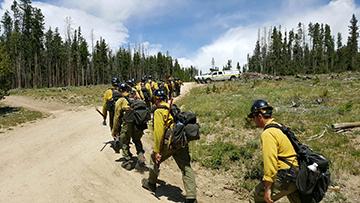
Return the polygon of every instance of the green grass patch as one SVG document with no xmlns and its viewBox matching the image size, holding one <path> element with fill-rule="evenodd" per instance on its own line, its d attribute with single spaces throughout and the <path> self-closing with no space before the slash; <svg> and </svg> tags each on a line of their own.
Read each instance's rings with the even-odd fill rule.
<svg viewBox="0 0 360 203">
<path fill-rule="evenodd" d="M 37 119 L 47 116 L 40 112 L 35 111 L 31 111 L 20 107 L 10 107 L 0 104 L 0 129 L 8 129 L 17 125 L 19 125 L 26 122 L 33 121 Z"/>
<path fill-rule="evenodd" d="M 276 120 L 290 127 L 297 135 L 300 140 L 315 150 L 323 154 L 331 160 L 331 169 L 332 174 L 338 174 L 345 172 L 355 175 L 360 175 L 359 169 L 360 165 L 358 161 L 360 152 L 350 139 L 359 136 L 359 131 L 351 131 L 344 133 L 335 133 L 328 127 L 335 123 L 360 121 L 360 73 L 343 73 L 331 79 L 329 75 L 318 75 L 311 80 L 303 80 L 292 77 L 287 77 L 283 80 L 278 81 L 266 80 L 245 80 L 233 82 L 222 82 L 205 85 L 190 91 L 189 95 L 177 103 L 186 109 L 196 112 L 201 126 L 201 140 L 191 144 L 191 152 L 194 160 L 199 162 L 205 167 L 215 170 L 220 170 L 224 169 L 231 172 L 238 182 L 235 186 L 247 190 L 252 189 L 261 177 L 262 170 L 261 161 L 261 152 L 259 140 L 261 129 L 256 129 L 246 117 L 249 112 L 252 102 L 257 99 L 264 99 L 270 102 L 274 107 L 273 115 Z M 320 139 L 308 139 L 314 136 L 324 134 Z M 342 195 L 337 195 L 340 200 Z M 338 182 L 334 176 L 334 182 Z"/>
<path fill-rule="evenodd" d="M 10 95 L 17 95 L 33 97 L 33 98 L 46 101 L 55 101 L 67 104 L 82 105 L 101 105 L 102 101 L 102 97 L 104 93 L 110 86 L 106 85 L 90 85 L 92 86 L 72 87 L 55 87 L 51 88 L 31 89 L 14 89 L 10 91 Z"/>
</svg>

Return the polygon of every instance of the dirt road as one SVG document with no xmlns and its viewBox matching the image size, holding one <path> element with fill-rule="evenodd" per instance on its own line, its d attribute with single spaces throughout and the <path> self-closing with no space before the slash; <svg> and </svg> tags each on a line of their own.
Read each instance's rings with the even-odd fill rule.
<svg viewBox="0 0 360 203">
<path fill-rule="evenodd" d="M 38 101 L 22 97 L 10 97 L 5 102 L 9 104 L 30 108 L 51 113 L 50 117 L 14 129 L 0 135 L 0 202 L 127 202 L 179 202 L 183 201 L 182 193 L 183 187 L 180 173 L 173 161 L 169 160 L 162 165 L 160 178 L 166 182 L 158 188 L 156 197 L 142 188 L 140 182 L 143 177 L 147 177 L 147 171 L 143 174 L 135 171 L 125 171 L 116 160 L 120 158 L 120 154 L 116 154 L 108 147 L 101 152 L 102 142 L 110 140 L 109 126 L 101 126 L 101 119 L 92 107 L 84 107 L 75 110 L 71 108 L 57 104 L 45 104 Z M 220 200 L 205 196 L 206 188 L 198 191 L 200 202 L 217 202 Z M 151 150 L 150 135 L 145 133 L 144 139 L 147 156 Z M 183 89 L 184 92 L 188 91 L 194 84 L 186 84 Z M 204 180 L 198 179 L 200 185 Z"/>
</svg>

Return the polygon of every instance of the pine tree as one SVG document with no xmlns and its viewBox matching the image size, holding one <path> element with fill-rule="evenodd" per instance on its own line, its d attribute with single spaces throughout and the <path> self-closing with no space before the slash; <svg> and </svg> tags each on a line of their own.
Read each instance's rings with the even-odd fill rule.
<svg viewBox="0 0 360 203">
<path fill-rule="evenodd" d="M 42 73 L 44 72 L 43 67 L 45 66 L 41 66 L 41 54 L 43 50 L 43 43 L 44 31 L 43 33 L 44 27 L 44 17 L 40 9 L 34 8 L 33 9 L 32 24 L 31 28 L 32 36 L 32 45 L 31 45 L 33 52 L 34 73 L 33 78 L 33 86 L 35 87 L 39 86 L 41 87 L 43 86 L 42 82 L 43 80 Z"/>
<path fill-rule="evenodd" d="M 337 36 L 337 46 L 335 62 L 335 68 L 337 68 L 333 71 L 337 72 L 341 72 L 345 70 L 346 70 L 346 47 L 343 46 L 342 41 L 342 37 L 341 33 L 338 33 Z"/>
<path fill-rule="evenodd" d="M 284 68 L 282 62 L 282 37 L 280 30 L 279 32 L 276 27 L 274 27 L 272 33 L 271 37 L 272 41 L 269 52 L 270 56 L 269 61 L 269 66 L 265 69 L 265 73 L 277 75 L 278 74 L 284 74 Z"/>
<path fill-rule="evenodd" d="M 255 47 L 254 53 L 252 57 L 248 58 L 249 70 L 251 72 L 261 72 L 262 70 L 261 66 L 260 45 L 259 41 L 257 41 Z"/>
<path fill-rule="evenodd" d="M 325 62 L 325 70 L 324 72 L 326 73 L 334 71 L 335 55 L 335 45 L 334 40 L 331 35 L 331 31 L 330 26 L 326 24 L 325 27 L 324 41 L 325 49 L 325 53 L 324 53 L 326 61 Z"/>
<path fill-rule="evenodd" d="M 303 37 L 303 33 L 304 33 L 302 24 L 300 23 L 299 22 L 297 32 L 294 36 L 294 41 L 293 54 L 294 72 L 295 73 L 299 73 L 303 71 L 304 65 L 304 51 L 302 46 L 303 42 L 302 43 Z"/>
<path fill-rule="evenodd" d="M 1 41 L 0 46 L 0 100 L 4 98 L 4 96 L 8 95 L 7 91 L 11 88 L 11 78 L 12 74 L 10 57 L 9 57 L 7 52 L 6 52 L 4 44 Z"/>
<path fill-rule="evenodd" d="M 228 60 L 227 63 L 223 68 L 223 70 L 231 70 L 232 67 L 231 62 L 232 64 L 232 60 Z"/>
<path fill-rule="evenodd" d="M 349 31 L 349 35 L 347 43 L 347 47 L 348 53 L 347 52 L 348 63 L 347 70 L 356 70 L 359 65 L 357 58 L 358 52 L 358 40 L 359 34 L 358 29 L 359 29 L 357 24 L 358 20 L 356 18 L 354 14 L 353 14 L 351 19 L 350 22 Z"/>
<path fill-rule="evenodd" d="M 79 28 L 78 34 L 79 46 L 78 51 L 79 59 L 79 63 L 81 74 L 81 81 L 80 85 L 86 85 L 91 84 L 91 80 L 89 67 L 89 58 L 88 58 L 90 54 L 88 50 L 88 45 L 86 41 L 82 36 L 80 30 L 80 26 Z"/>
<path fill-rule="evenodd" d="M 241 71 L 241 68 L 239 62 L 237 62 L 236 69 L 240 71 Z"/>
</svg>

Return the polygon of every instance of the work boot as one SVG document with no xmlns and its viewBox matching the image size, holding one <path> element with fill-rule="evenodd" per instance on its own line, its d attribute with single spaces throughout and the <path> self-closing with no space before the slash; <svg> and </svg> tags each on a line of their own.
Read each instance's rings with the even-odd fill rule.
<svg viewBox="0 0 360 203">
<path fill-rule="evenodd" d="M 145 157 L 143 153 L 139 153 L 137 157 L 137 162 L 135 166 L 136 169 L 139 170 L 145 169 L 146 167 L 145 161 L 146 161 Z"/>
<path fill-rule="evenodd" d="M 195 199 L 185 199 L 185 203 L 197 203 L 197 200 Z"/>
<path fill-rule="evenodd" d="M 148 168 L 145 163 L 138 160 L 135 166 L 135 169 L 138 171 L 147 171 L 148 169 Z"/>
<path fill-rule="evenodd" d="M 156 191 L 156 184 L 150 183 L 149 180 L 144 178 L 141 182 L 142 182 L 142 187 L 145 189 L 155 193 Z"/>
<path fill-rule="evenodd" d="M 143 153 L 139 153 L 137 157 L 138 161 L 144 163 L 145 163 L 146 160 L 145 157 Z"/>
<path fill-rule="evenodd" d="M 133 161 L 131 160 L 126 160 L 120 165 L 127 170 L 129 170 L 129 171 L 133 169 Z"/>
<path fill-rule="evenodd" d="M 118 141 L 114 141 L 112 142 L 110 147 L 114 149 L 113 150 L 116 152 L 114 153 L 120 153 L 121 145 L 120 147 L 120 142 Z"/>
</svg>

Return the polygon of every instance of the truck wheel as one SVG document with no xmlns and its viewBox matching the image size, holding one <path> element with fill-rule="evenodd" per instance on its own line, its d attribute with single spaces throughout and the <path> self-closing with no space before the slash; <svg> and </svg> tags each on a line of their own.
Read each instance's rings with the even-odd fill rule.
<svg viewBox="0 0 360 203">
<path fill-rule="evenodd" d="M 212 81 L 212 80 L 208 78 L 207 80 L 206 78 L 206 83 L 211 83 Z"/>
<path fill-rule="evenodd" d="M 235 76 L 231 76 L 230 81 L 235 81 L 236 79 L 236 77 Z"/>
</svg>

